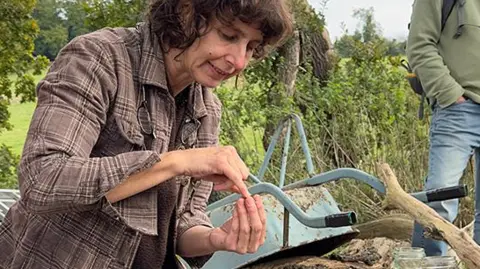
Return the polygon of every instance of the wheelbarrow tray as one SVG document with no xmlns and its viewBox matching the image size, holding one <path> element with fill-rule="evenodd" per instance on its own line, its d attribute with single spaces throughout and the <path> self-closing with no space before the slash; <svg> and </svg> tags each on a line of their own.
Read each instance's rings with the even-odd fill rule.
<svg viewBox="0 0 480 269">
<path fill-rule="evenodd" d="M 285 213 L 284 206 L 280 201 L 270 194 L 262 194 L 267 220 L 267 233 L 265 242 L 256 253 L 242 255 L 231 252 L 217 252 L 213 256 L 202 268 L 240 268 L 266 261 L 295 256 L 310 255 L 314 255 L 321 256 L 333 250 L 356 237 L 359 233 L 350 226 L 330 228 L 312 228 L 303 224 L 294 217 L 289 217 L 289 213 Z M 323 187 L 318 185 L 314 186 L 300 187 L 284 191 L 285 194 L 303 211 L 309 216 L 316 217 L 339 214 L 341 212 L 333 198 L 329 192 Z M 230 203 L 213 209 L 207 213 L 215 227 L 220 226 L 232 216 L 234 204 Z M 285 214 L 287 214 L 288 230 L 285 230 L 287 225 L 284 225 L 285 218 Z"/>
</svg>

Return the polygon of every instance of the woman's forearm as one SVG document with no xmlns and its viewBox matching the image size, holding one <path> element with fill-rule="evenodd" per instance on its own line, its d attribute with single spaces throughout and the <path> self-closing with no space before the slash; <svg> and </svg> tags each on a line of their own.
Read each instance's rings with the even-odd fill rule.
<svg viewBox="0 0 480 269">
<path fill-rule="evenodd" d="M 205 226 L 194 226 L 185 232 L 181 237 L 178 243 L 177 248 L 177 254 L 183 257 L 195 257 L 207 255 L 217 251 L 211 243 L 210 238 L 210 234 L 214 228 L 210 228 Z"/>
<path fill-rule="evenodd" d="M 108 192 L 107 191 L 106 198 L 110 203 L 114 203 L 149 189 L 165 181 L 178 175 L 175 165 L 174 155 L 167 153 L 161 156 L 161 161 L 149 168 L 145 170 L 132 175 L 124 181 Z"/>
</svg>

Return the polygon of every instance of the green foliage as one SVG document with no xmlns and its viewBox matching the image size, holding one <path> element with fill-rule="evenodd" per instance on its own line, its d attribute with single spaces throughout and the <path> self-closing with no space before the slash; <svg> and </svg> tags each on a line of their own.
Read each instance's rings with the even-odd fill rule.
<svg viewBox="0 0 480 269">
<path fill-rule="evenodd" d="M 374 11 L 373 7 L 366 9 L 362 8 L 354 10 L 353 17 L 361 21 L 362 23 L 361 34 L 361 38 L 362 42 L 367 43 L 376 40 L 380 39 L 381 34 L 380 27 L 375 21 L 374 16 Z"/>
<path fill-rule="evenodd" d="M 34 75 L 39 73 L 45 68 L 48 61 L 43 57 L 34 58 L 32 55 L 33 49 L 33 41 L 38 31 L 37 23 L 30 16 L 35 3 L 33 0 L 22 0 L 20 1 L 2 1 L 0 11 L 0 26 L 3 32 L 0 38 L 0 76 L 0 97 L 1 101 L 0 110 L 0 130 L 10 127 L 7 122 L 8 118 L 6 107 L 13 96 L 21 96 L 23 100 L 34 100 L 34 86 L 33 77 L 29 74 L 32 70 Z M 10 74 L 14 74 L 17 78 L 14 83 Z"/>
<path fill-rule="evenodd" d="M 63 0 L 61 7 L 62 7 L 63 15 L 66 19 L 64 22 L 65 27 L 68 33 L 68 42 L 77 36 L 87 33 L 92 30 L 87 27 L 86 22 L 87 14 L 85 9 L 83 8 L 84 2 L 83 0 Z"/>
<path fill-rule="evenodd" d="M 62 14 L 61 3 L 56 0 L 38 0 L 33 13 L 33 18 L 38 22 L 40 29 L 39 35 L 35 40 L 35 55 L 43 55 L 52 60 L 54 59 L 59 51 L 68 41 L 68 35 L 67 30 L 64 25 L 64 21 L 62 18 Z"/>
<path fill-rule="evenodd" d="M 344 29 L 345 33 L 335 42 L 334 46 L 338 55 L 343 58 L 350 58 L 355 53 L 355 49 L 359 48 L 361 43 L 368 44 L 366 43 L 374 42 L 380 49 L 385 56 L 396 56 L 405 54 L 405 49 L 406 41 L 399 41 L 395 39 L 391 40 L 384 38 L 381 33 L 381 27 L 376 22 L 374 16 L 374 11 L 373 7 L 368 9 L 358 9 L 353 12 L 353 17 L 360 21 L 360 27 L 355 30 L 353 34 L 349 34 L 348 29 Z"/>
<path fill-rule="evenodd" d="M 62 47 L 67 44 L 68 38 L 68 34 L 67 29 L 60 25 L 50 29 L 46 29 L 42 30 L 40 35 L 35 41 L 35 55 L 42 55 L 46 56 L 49 60 L 54 60 L 56 56 Z"/>
<path fill-rule="evenodd" d="M 15 96 L 19 96 L 25 101 L 34 99 L 34 84 L 32 75 L 29 73 L 38 74 L 46 67 L 47 62 L 44 57 L 33 57 L 33 41 L 38 31 L 38 27 L 35 21 L 30 17 L 35 4 L 35 0 L 20 0 L 16 1 L 4 1 L 0 2 L 0 29 L 2 29 L 2 34 L 0 37 L 0 132 L 12 128 L 8 121 L 10 115 L 7 109 L 11 99 Z M 12 182 L 18 157 L 11 153 L 9 149 L 4 146 L 0 146 L 0 182 L 1 186 L 13 186 Z M 14 82 L 12 79 L 12 75 L 17 78 Z"/>
<path fill-rule="evenodd" d="M 146 0 L 116 0 L 112 1 L 98 0 L 38 0 L 33 13 L 33 18 L 37 21 L 40 28 L 40 32 L 35 42 L 35 54 L 45 56 L 51 60 L 54 60 L 59 51 L 68 42 L 77 36 L 105 27 L 128 26 L 133 26 L 138 22 L 142 20 L 144 11 L 148 5 Z"/>
<path fill-rule="evenodd" d="M 387 55 L 395 56 L 404 55 L 406 54 L 406 50 L 405 52 L 406 46 L 406 40 L 402 41 L 399 41 L 395 39 L 391 39 L 393 40 L 388 40 L 386 41 L 387 51 Z"/>
<path fill-rule="evenodd" d="M 148 6 L 149 1 L 145 0 L 114 0 L 110 1 L 98 0 L 83 0 L 82 2 L 83 8 L 87 16 L 85 20 L 87 28 L 92 31 L 98 29 L 109 26 L 110 27 L 116 27 L 120 26 L 129 27 L 135 26 L 135 24 L 143 20 L 144 14 Z"/>
<path fill-rule="evenodd" d="M 19 157 L 10 151 L 10 149 L 4 145 L 0 145 L 0 189 L 5 188 L 17 188 L 18 186 L 16 176 L 16 168 L 19 162 Z"/>
</svg>

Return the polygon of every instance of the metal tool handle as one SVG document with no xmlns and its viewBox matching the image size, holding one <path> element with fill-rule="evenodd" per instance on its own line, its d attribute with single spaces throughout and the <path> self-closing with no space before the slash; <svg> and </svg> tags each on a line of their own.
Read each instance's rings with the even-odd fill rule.
<svg viewBox="0 0 480 269">
<path fill-rule="evenodd" d="M 357 220 L 355 212 L 343 212 L 339 214 L 314 217 L 308 215 L 301 209 L 278 187 L 270 183 L 258 183 L 249 189 L 250 194 L 258 194 L 262 193 L 269 194 L 275 197 L 288 211 L 291 214 L 300 222 L 305 225 L 312 228 L 319 228 L 332 227 L 349 226 L 355 224 Z M 207 212 L 215 209 L 232 203 L 239 199 L 242 196 L 235 194 L 211 204 L 207 208 Z M 328 226 L 330 225 L 337 225 L 335 226 Z"/>
<path fill-rule="evenodd" d="M 361 170 L 350 168 L 341 168 L 316 175 L 311 178 L 295 182 L 282 189 L 286 190 L 309 186 L 315 186 L 342 179 L 353 179 L 364 183 L 370 186 L 380 193 L 384 195 L 386 194 L 386 190 L 384 184 L 377 178 Z M 426 191 L 411 193 L 409 194 L 422 202 L 426 203 L 436 201 L 440 201 L 464 197 L 468 195 L 468 191 L 466 185 L 458 185 L 460 186 L 455 186 Z"/>
<path fill-rule="evenodd" d="M 352 222 L 354 225 L 357 221 L 356 214 L 352 212 L 344 212 L 336 214 L 325 216 L 326 227 L 340 227 L 347 226 L 351 225 Z"/>
<path fill-rule="evenodd" d="M 442 188 L 426 191 L 414 193 L 410 194 L 419 200 L 426 203 L 430 202 L 441 201 L 466 197 L 468 194 L 468 189 L 466 185 L 457 185 L 459 186 L 454 186 Z"/>
</svg>

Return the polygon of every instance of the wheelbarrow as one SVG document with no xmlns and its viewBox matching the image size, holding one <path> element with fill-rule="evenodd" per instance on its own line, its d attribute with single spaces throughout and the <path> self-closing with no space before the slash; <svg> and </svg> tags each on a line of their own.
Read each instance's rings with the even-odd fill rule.
<svg viewBox="0 0 480 269">
<path fill-rule="evenodd" d="M 333 250 L 356 237 L 359 232 L 352 227 L 357 221 L 356 212 L 342 212 L 328 190 L 324 188 L 322 184 L 346 178 L 357 180 L 370 186 L 381 194 L 385 194 L 386 190 L 384 185 L 379 179 L 358 169 L 346 168 L 337 169 L 315 175 L 314 168 L 302 122 L 297 115 L 291 114 L 282 120 L 277 127 L 257 176 L 250 174 L 249 179 L 256 183 L 248 189 L 251 194 L 261 194 L 267 215 L 267 233 L 265 242 L 256 253 L 242 255 L 230 252 L 219 251 L 215 253 L 201 269 L 227 269 L 240 268 L 281 258 L 310 255 L 321 256 Z M 306 161 L 306 167 L 309 177 L 291 184 L 284 186 L 291 133 L 293 122 L 296 127 Z M 211 204 L 207 208 L 207 213 L 214 226 L 220 226 L 231 217 L 236 200 L 241 197 L 237 194 L 233 194 Z M 417 199 L 425 203 L 465 197 L 468 193 L 465 185 L 451 187 L 421 192 L 410 193 Z M 286 130 L 282 155 L 279 182 L 278 186 L 262 181 L 278 140 L 286 126 Z M 181 258 L 185 268 L 190 268 Z"/>
</svg>

